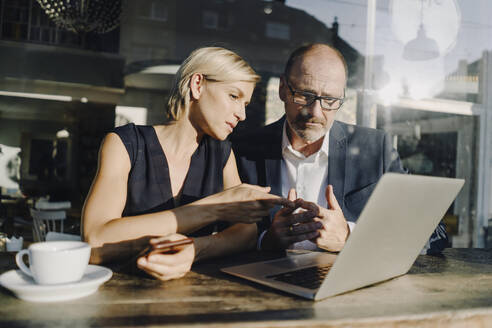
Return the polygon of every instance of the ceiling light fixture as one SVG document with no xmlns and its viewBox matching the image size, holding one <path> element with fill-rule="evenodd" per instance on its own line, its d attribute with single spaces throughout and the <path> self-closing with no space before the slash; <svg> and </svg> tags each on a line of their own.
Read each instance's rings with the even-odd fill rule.
<svg viewBox="0 0 492 328">
<path fill-rule="evenodd" d="M 76 33 L 87 32 L 106 33 L 116 28 L 120 24 L 121 4 L 121 0 L 36 0 L 51 20 L 59 27 Z"/>
<path fill-rule="evenodd" d="M 403 58 L 407 60 L 417 61 L 421 61 L 433 59 L 439 57 L 440 53 L 437 43 L 434 39 L 427 37 L 424 24 L 423 23 L 423 5 L 424 0 L 420 0 L 421 2 L 420 19 L 420 23 L 419 28 L 417 32 L 417 37 L 409 41 L 404 47 L 403 54 Z"/>
</svg>

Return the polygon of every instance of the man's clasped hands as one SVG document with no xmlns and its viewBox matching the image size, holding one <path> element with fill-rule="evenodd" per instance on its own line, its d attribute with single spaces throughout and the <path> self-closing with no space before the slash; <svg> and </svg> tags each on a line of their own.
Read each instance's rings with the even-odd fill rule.
<svg viewBox="0 0 492 328">
<path fill-rule="evenodd" d="M 291 201 L 276 213 L 270 227 L 263 238 L 261 248 L 267 250 L 284 249 L 295 243 L 310 240 L 320 248 L 327 251 L 338 252 L 342 249 L 347 239 L 350 232 L 349 228 L 340 206 L 334 194 L 332 185 L 328 185 L 325 192 L 325 195 L 329 209 L 323 207 L 312 202 L 306 201 L 301 198 L 296 198 L 296 192 L 293 188 L 289 191 L 288 200 Z"/>
</svg>

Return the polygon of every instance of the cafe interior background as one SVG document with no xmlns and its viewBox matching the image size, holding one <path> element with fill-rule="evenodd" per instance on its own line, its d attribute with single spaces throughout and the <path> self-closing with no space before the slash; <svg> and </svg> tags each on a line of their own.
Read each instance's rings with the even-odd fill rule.
<svg viewBox="0 0 492 328">
<path fill-rule="evenodd" d="M 275 1 L 253 0 L 84 0 L 0 0 L 0 214 L 1 232 L 32 240 L 32 222 L 29 210 L 40 199 L 69 202 L 67 232 L 79 234 L 81 208 L 96 170 L 98 149 L 103 136 L 114 127 L 131 122 L 139 124 L 159 124 L 165 121 L 165 106 L 173 76 L 182 60 L 196 47 L 215 45 L 227 47 L 241 54 L 262 77 L 247 111 L 248 118 L 237 129 L 250 129 L 270 123 L 282 116 L 283 108 L 277 94 L 279 78 L 289 53 L 302 44 L 310 42 L 325 42 L 339 49 L 348 62 L 349 76 L 346 94 L 347 101 L 337 115 L 340 121 L 382 129 L 390 133 L 404 164 L 412 174 L 462 178 L 467 180 L 464 187 L 444 217 L 452 247 L 492 247 L 492 233 L 488 234 L 492 211 L 492 25 L 488 20 L 492 2 L 485 0 L 300 0 Z"/>
</svg>

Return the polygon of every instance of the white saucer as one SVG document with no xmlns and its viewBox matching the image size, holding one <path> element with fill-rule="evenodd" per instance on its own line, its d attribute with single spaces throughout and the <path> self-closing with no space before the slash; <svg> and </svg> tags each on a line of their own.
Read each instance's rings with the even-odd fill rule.
<svg viewBox="0 0 492 328">
<path fill-rule="evenodd" d="M 112 275 L 112 271 L 105 267 L 94 265 L 88 265 L 83 277 L 80 281 L 73 283 L 54 285 L 37 285 L 32 278 L 26 275 L 19 270 L 11 270 L 0 275 L 0 285 L 14 293 L 19 298 L 23 300 L 35 302 L 53 302 L 77 299 L 94 293 L 99 287 L 102 284 L 110 279 Z"/>
</svg>

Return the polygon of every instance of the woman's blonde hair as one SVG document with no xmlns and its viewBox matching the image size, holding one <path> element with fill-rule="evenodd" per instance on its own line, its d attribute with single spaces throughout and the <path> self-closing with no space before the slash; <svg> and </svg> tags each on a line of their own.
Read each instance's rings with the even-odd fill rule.
<svg viewBox="0 0 492 328">
<path fill-rule="evenodd" d="M 168 103 L 168 110 L 167 115 L 169 121 L 175 121 L 180 119 L 183 114 L 183 109 L 188 107 L 191 98 L 190 81 L 193 74 L 201 72 L 207 81 L 222 82 L 235 82 L 239 81 L 256 83 L 261 79 L 247 62 L 234 52 L 224 48 L 218 47 L 203 47 L 195 50 L 187 57 L 180 67 L 176 74 Z"/>
</svg>

